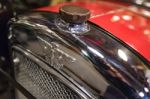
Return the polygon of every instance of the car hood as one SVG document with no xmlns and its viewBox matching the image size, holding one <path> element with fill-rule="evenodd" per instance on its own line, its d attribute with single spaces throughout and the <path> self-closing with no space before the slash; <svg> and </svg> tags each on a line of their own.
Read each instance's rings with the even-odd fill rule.
<svg viewBox="0 0 150 99">
<path fill-rule="evenodd" d="M 90 21 L 98 25 L 106 30 L 119 39 L 127 44 L 135 50 L 146 59 L 149 61 L 150 61 L 150 25 L 150 18 L 143 15 L 139 13 L 135 12 L 141 10 L 141 9 L 137 8 L 137 7 L 126 4 L 120 3 L 106 2 L 100 1 L 96 1 L 98 2 L 80 2 L 68 3 L 62 4 L 55 6 L 46 7 L 38 9 L 40 11 L 49 11 L 58 12 L 60 6 L 62 6 L 68 4 L 77 5 L 81 6 L 90 10 L 92 14 L 91 15 Z M 133 10 L 135 10 L 134 11 L 130 11 Z"/>
</svg>

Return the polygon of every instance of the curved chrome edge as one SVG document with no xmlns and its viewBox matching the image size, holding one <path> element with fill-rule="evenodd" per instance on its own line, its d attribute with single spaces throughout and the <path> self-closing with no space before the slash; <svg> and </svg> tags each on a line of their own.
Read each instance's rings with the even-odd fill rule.
<svg viewBox="0 0 150 99">
<path fill-rule="evenodd" d="M 62 72 L 59 72 L 49 65 L 48 65 L 41 60 L 37 58 L 37 57 L 33 55 L 33 53 L 28 50 L 26 50 L 18 46 L 14 46 L 11 48 L 22 53 L 30 59 L 37 63 L 40 67 L 48 72 L 48 73 L 52 74 L 58 78 L 58 80 L 59 80 L 65 84 L 67 86 L 73 90 L 78 94 L 84 99 L 97 99 L 97 97 L 96 97 L 92 94 L 87 91 L 80 85 L 68 76 Z"/>
</svg>

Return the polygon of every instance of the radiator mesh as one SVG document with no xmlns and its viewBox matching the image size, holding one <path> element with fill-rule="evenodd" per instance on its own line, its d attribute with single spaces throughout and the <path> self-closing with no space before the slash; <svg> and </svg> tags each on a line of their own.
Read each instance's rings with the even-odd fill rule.
<svg viewBox="0 0 150 99">
<path fill-rule="evenodd" d="M 18 58 L 19 58 L 20 62 L 15 67 L 15 77 L 18 83 L 19 83 L 25 88 L 34 96 L 39 99 L 80 99 L 79 95 L 77 94 L 76 93 L 61 82 L 53 75 L 52 75 L 43 69 L 37 64 L 35 62 L 28 58 L 24 55 L 18 52 L 14 52 L 14 56 Z"/>
</svg>

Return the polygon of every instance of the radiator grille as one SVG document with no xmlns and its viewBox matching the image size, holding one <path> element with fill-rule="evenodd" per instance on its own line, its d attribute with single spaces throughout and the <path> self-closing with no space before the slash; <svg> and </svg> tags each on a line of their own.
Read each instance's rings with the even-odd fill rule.
<svg viewBox="0 0 150 99">
<path fill-rule="evenodd" d="M 80 99 L 79 95 L 77 94 L 76 93 L 61 82 L 53 75 L 50 74 L 33 61 L 25 56 L 25 55 L 18 53 L 20 52 L 15 51 L 14 54 L 14 56 L 19 58 L 20 62 L 15 67 L 15 76 L 18 83 L 19 83 L 25 88 L 34 96 L 39 99 Z"/>
</svg>

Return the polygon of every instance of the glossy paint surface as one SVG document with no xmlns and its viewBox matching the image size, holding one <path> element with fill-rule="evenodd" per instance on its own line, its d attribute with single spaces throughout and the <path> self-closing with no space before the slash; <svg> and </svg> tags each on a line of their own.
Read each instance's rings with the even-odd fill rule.
<svg viewBox="0 0 150 99">
<path fill-rule="evenodd" d="M 91 10 L 92 14 L 90 20 L 92 22 L 93 22 L 106 30 L 111 33 L 118 38 L 123 41 L 139 53 L 143 56 L 149 61 L 150 61 L 150 22 L 150 18 L 144 16 L 128 10 L 130 10 L 131 9 L 127 9 L 127 5 L 123 7 L 123 5 L 116 4 L 109 2 L 89 2 L 87 3 L 78 2 L 74 3 L 65 3 L 68 4 L 78 5 L 84 7 L 90 10 Z M 49 11 L 58 12 L 60 6 L 64 5 L 66 4 L 62 4 L 60 5 L 38 9 L 40 11 Z"/>
</svg>

